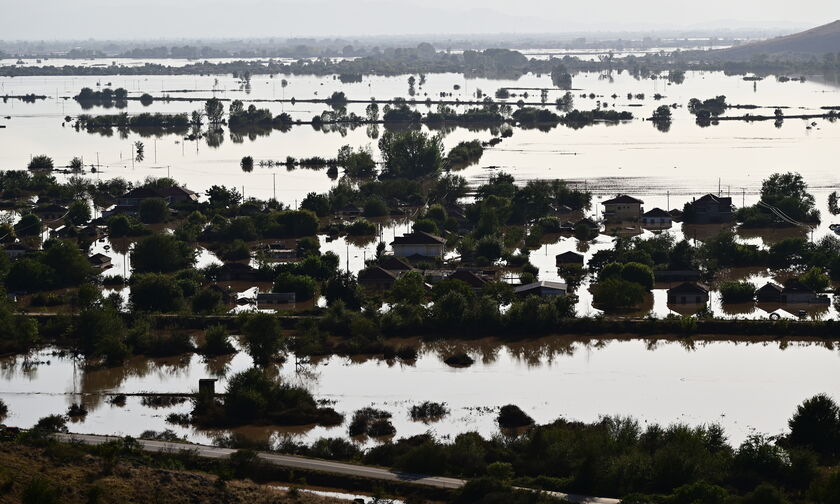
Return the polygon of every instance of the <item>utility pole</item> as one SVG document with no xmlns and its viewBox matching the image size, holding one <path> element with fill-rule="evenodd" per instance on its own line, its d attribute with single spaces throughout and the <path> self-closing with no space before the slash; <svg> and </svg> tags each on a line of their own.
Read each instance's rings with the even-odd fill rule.
<svg viewBox="0 0 840 504">
<path fill-rule="evenodd" d="M 666 211 L 670 211 L 670 192 L 668 189 L 666 192 L 667 197 L 666 210 Z"/>
<path fill-rule="evenodd" d="M 274 173 L 272 174 L 273 178 L 273 197 L 275 201 L 277 200 L 276 195 L 276 173 Z"/>
</svg>

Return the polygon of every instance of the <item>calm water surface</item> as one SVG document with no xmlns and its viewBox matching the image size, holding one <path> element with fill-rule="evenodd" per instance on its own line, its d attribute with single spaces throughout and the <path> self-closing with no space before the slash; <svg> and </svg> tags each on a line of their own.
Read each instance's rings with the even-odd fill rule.
<svg viewBox="0 0 840 504">
<path fill-rule="evenodd" d="M 507 346 L 485 343 L 425 345 L 418 360 L 411 365 L 384 361 L 333 357 L 297 368 L 292 357 L 276 370 L 280 379 L 307 387 L 317 398 L 329 401 L 337 411 L 349 416 L 357 409 L 370 405 L 390 411 L 400 437 L 429 431 L 442 438 L 473 430 L 487 436 L 494 434 L 496 408 L 514 402 L 542 424 L 560 417 L 591 422 L 603 415 L 630 415 L 644 422 L 703 424 L 716 422 L 724 426 L 732 442 L 738 443 L 753 432 L 779 434 L 798 403 L 821 391 L 840 397 L 840 355 L 835 347 L 801 343 L 668 342 L 612 341 L 589 343 L 560 338 L 547 338 L 539 341 Z M 140 397 L 129 397 L 126 407 L 111 406 L 103 394 L 155 392 L 183 393 L 196 390 L 199 378 L 219 377 L 218 389 L 223 391 L 228 375 L 251 366 L 251 359 L 245 354 L 205 362 L 200 356 L 152 360 L 137 358 L 120 368 L 90 371 L 74 368 L 72 360 L 47 348 L 28 357 L 18 356 L 3 360 L 0 375 L 0 398 L 10 406 L 6 424 L 28 427 L 45 415 L 66 412 L 67 406 L 80 398 L 91 412 L 84 421 L 71 424 L 73 432 L 137 435 L 144 431 L 170 428 L 193 441 L 208 443 L 221 433 L 171 426 L 164 421 L 170 412 L 188 412 L 190 403 L 159 409 L 143 408 Z M 247 428 L 240 431 L 263 440 L 288 435 L 305 442 L 324 436 L 346 436 L 346 424 L 336 428 Z M 452 413 L 439 422 L 428 425 L 409 421 L 409 406 L 428 400 L 446 402 Z M 477 360 L 473 367 L 458 369 L 444 365 L 441 358 L 464 349 Z"/>
</svg>

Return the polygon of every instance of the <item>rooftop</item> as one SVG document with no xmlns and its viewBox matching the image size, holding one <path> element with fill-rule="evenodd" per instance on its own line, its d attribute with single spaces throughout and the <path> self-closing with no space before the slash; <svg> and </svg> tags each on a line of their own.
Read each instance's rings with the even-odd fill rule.
<svg viewBox="0 0 840 504">
<path fill-rule="evenodd" d="M 438 244 L 442 245 L 446 243 L 446 239 L 442 237 L 424 232 L 419 231 L 407 234 L 400 237 L 396 237 L 392 243 L 392 245 L 408 245 L 427 244 L 431 245 Z"/>
<path fill-rule="evenodd" d="M 645 203 L 643 201 L 633 197 L 623 194 L 609 200 L 606 200 L 602 202 L 603 205 L 614 204 L 641 204 Z"/>
</svg>

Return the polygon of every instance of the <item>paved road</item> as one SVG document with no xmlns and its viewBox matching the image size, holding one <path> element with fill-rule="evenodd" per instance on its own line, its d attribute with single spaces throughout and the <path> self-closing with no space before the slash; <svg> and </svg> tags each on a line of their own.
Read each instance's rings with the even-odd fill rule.
<svg viewBox="0 0 840 504">
<path fill-rule="evenodd" d="M 316 471 L 340 475 L 414 484 L 444 489 L 457 489 L 465 484 L 465 480 L 405 473 L 382 468 L 278 454 L 258 452 L 258 457 L 268 463 L 287 468 Z M 194 450 L 199 456 L 215 459 L 226 459 L 237 450 L 195 444 L 175 443 L 151 440 L 138 440 L 143 450 L 151 452 L 162 452 L 186 450 Z M 59 434 L 55 435 L 57 439 L 64 441 L 76 441 L 93 445 L 102 444 L 108 441 L 119 440 L 119 437 L 82 434 Z M 614 499 L 571 495 L 559 493 L 551 493 L 554 497 L 563 498 L 572 503 L 587 504 L 619 504 L 620 500 Z"/>
</svg>

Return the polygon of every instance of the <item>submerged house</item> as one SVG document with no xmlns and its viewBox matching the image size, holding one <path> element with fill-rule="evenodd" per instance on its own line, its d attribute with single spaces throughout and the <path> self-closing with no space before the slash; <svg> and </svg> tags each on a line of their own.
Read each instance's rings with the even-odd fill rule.
<svg viewBox="0 0 840 504">
<path fill-rule="evenodd" d="M 757 302 L 762 303 L 782 303 L 782 293 L 784 289 L 782 286 L 769 282 L 757 290 L 756 295 Z"/>
<path fill-rule="evenodd" d="M 632 221 L 638 221 L 642 214 L 642 209 L 643 201 L 627 195 L 619 195 L 616 197 L 602 202 L 604 209 L 604 216 L 605 220 L 613 222 Z"/>
<path fill-rule="evenodd" d="M 781 302 L 788 304 L 826 304 L 830 302 L 828 296 L 820 296 L 812 289 L 803 284 L 797 280 L 795 280 L 787 283 L 781 292 Z"/>
<path fill-rule="evenodd" d="M 641 224 L 646 227 L 657 228 L 668 228 L 672 226 L 673 219 L 669 212 L 659 208 L 655 208 L 642 214 L 641 220 Z"/>
<path fill-rule="evenodd" d="M 296 300 L 296 295 L 293 291 L 288 293 L 257 293 L 256 300 L 257 306 L 264 305 L 272 305 L 295 304 Z"/>
<path fill-rule="evenodd" d="M 415 268 L 405 261 L 392 255 L 388 255 L 379 260 L 378 265 L 380 267 L 387 271 L 389 271 L 399 275 L 409 271 L 414 271 Z"/>
<path fill-rule="evenodd" d="M 431 257 L 443 257 L 446 240 L 445 238 L 425 232 L 416 231 L 396 238 L 391 244 L 393 249 L 394 255 L 398 257 L 410 257 L 414 256 Z"/>
<path fill-rule="evenodd" d="M 462 281 L 471 287 L 476 291 L 483 289 L 488 282 L 488 279 L 473 272 L 465 269 L 459 269 L 445 277 L 448 279 Z"/>
<path fill-rule="evenodd" d="M 252 282 L 256 282 L 260 280 L 260 271 L 247 264 L 231 262 L 233 263 L 226 263 L 218 269 L 216 277 L 218 282 L 232 282 L 237 281 Z"/>
<path fill-rule="evenodd" d="M 654 273 L 655 281 L 663 283 L 684 282 L 696 282 L 701 279 L 702 273 L 698 270 L 687 269 L 685 270 L 655 270 Z"/>
<path fill-rule="evenodd" d="M 568 251 L 563 253 L 559 254 L 555 257 L 557 267 L 564 266 L 578 266 L 582 267 L 584 265 L 585 257 L 583 254 L 575 253 L 577 252 Z"/>
<path fill-rule="evenodd" d="M 5 252 L 10 260 L 14 260 L 27 254 L 34 251 L 32 247 L 20 242 L 16 242 L 8 244 L 3 247 Z"/>
<path fill-rule="evenodd" d="M 568 291 L 567 284 L 559 282 L 543 281 L 539 281 L 530 284 L 522 285 L 515 287 L 514 291 L 517 296 L 524 297 L 534 295 L 542 297 L 561 296 L 566 295 Z"/>
<path fill-rule="evenodd" d="M 111 268 L 112 264 L 112 259 L 108 256 L 100 253 L 96 253 L 88 258 L 89 262 L 92 266 L 92 267 L 101 271 Z"/>
<path fill-rule="evenodd" d="M 42 221 L 56 221 L 63 218 L 68 213 L 68 208 L 57 204 L 51 204 L 44 206 L 35 208 L 32 213 L 39 217 Z"/>
<path fill-rule="evenodd" d="M 667 291 L 667 303 L 674 305 L 697 305 L 709 303 L 709 289 L 706 285 L 695 282 L 685 282 Z"/>
<path fill-rule="evenodd" d="M 708 194 L 698 199 L 695 199 L 684 206 L 683 219 L 686 223 L 693 224 L 705 224 L 728 223 L 734 220 L 735 211 L 731 197 L 720 197 L 712 194 Z"/>
<path fill-rule="evenodd" d="M 375 266 L 358 272 L 358 281 L 359 285 L 366 289 L 377 291 L 386 291 L 391 289 L 399 276 L 393 272 L 386 270 L 379 266 Z"/>
</svg>

